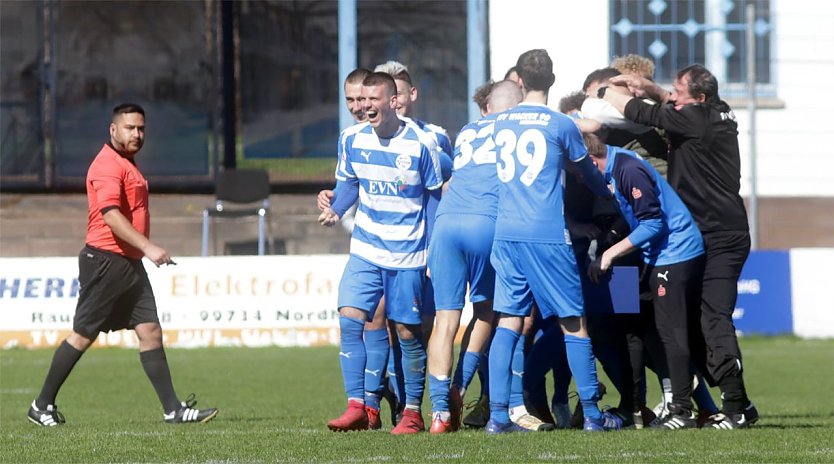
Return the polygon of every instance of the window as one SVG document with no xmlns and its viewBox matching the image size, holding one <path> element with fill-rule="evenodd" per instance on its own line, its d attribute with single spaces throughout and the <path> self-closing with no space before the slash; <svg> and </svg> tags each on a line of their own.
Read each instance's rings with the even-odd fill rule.
<svg viewBox="0 0 834 464">
<path fill-rule="evenodd" d="M 611 57 L 633 53 L 653 58 L 656 65 L 655 80 L 664 83 L 673 82 L 676 71 L 693 63 L 702 63 L 714 73 L 718 79 L 723 97 L 742 96 L 746 91 L 746 0 L 610 0 L 610 45 Z M 775 92 L 771 57 L 773 28 L 770 19 L 770 0 L 754 0 L 755 12 L 754 30 L 756 41 L 756 79 L 760 96 L 773 96 Z"/>
</svg>

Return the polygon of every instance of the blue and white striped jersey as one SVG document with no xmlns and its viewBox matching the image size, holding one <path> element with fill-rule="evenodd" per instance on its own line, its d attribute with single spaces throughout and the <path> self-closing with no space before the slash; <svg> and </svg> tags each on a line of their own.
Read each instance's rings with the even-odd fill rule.
<svg viewBox="0 0 834 464">
<path fill-rule="evenodd" d="M 480 120 L 472 122 L 463 127 L 457 137 L 454 152 L 453 178 L 443 196 L 436 216 L 448 213 L 476 214 L 496 217 L 498 205 L 498 181 L 495 164 L 496 160 L 495 144 L 492 138 L 495 123 L 493 115 Z"/>
<path fill-rule="evenodd" d="M 497 240 L 550 243 L 571 243 L 564 217 L 564 171 L 567 162 L 591 163 L 580 132 L 571 118 L 540 104 L 522 103 L 514 108 L 497 115 L 493 138 L 498 154 L 496 168 L 499 181 L 499 201 L 495 236 Z M 583 181 L 599 194 L 607 194 L 602 177 L 590 163 L 585 169 L 595 178 Z"/>
<path fill-rule="evenodd" d="M 351 240 L 350 253 L 382 268 L 402 270 L 426 267 L 427 246 L 425 205 L 426 201 L 426 191 L 441 188 L 442 182 L 439 159 L 434 139 L 412 122 L 405 122 L 396 135 L 389 139 L 379 138 L 368 123 L 358 124 L 343 131 L 343 150 L 336 173 L 337 180 L 359 184 L 359 203 Z"/>
<path fill-rule="evenodd" d="M 398 117 L 407 122 L 413 122 L 421 129 L 433 136 L 439 153 L 442 173 L 444 182 L 451 177 L 452 167 L 452 162 L 454 155 L 451 140 L 445 129 L 440 126 L 422 121 L 418 119 L 401 116 Z"/>
</svg>

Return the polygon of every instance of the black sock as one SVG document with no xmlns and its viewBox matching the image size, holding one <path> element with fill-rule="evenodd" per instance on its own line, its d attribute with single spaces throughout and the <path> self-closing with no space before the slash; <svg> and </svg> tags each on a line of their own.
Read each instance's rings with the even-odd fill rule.
<svg viewBox="0 0 834 464">
<path fill-rule="evenodd" d="M 140 357 L 143 367 L 157 394 L 165 412 L 170 412 L 179 409 L 180 403 L 175 393 L 171 377 L 166 355 L 162 347 L 157 349 L 140 352 Z"/>
<path fill-rule="evenodd" d="M 723 399 L 722 411 L 726 414 L 737 414 L 742 412 L 749 403 L 749 399 L 747 397 L 742 375 L 735 376 L 727 376 L 719 381 L 719 387 L 722 393 L 722 401 Z"/>
<path fill-rule="evenodd" d="M 36 401 L 36 407 L 41 410 L 45 409 L 50 404 L 54 404 L 57 393 L 84 352 L 75 349 L 65 339 L 55 352 L 48 373 L 41 391 Z"/>
</svg>

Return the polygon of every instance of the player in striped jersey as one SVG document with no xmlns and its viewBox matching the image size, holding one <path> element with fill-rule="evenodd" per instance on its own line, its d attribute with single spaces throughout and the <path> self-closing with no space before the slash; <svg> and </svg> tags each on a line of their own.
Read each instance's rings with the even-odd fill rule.
<svg viewBox="0 0 834 464">
<path fill-rule="evenodd" d="M 498 152 L 499 204 L 491 261 L 496 271 L 494 311 L 499 314 L 498 326 L 491 345 L 489 359 L 490 381 L 490 419 L 486 431 L 491 434 L 527 430 L 511 422 L 508 411 L 513 359 L 522 327 L 522 319 L 530 313 L 534 297 L 543 318 L 557 314 L 565 336 L 567 357 L 576 382 L 585 417 L 585 431 L 619 430 L 622 420 L 608 413 L 602 413 L 597 406 L 598 386 L 595 363 L 586 327 L 578 269 L 565 222 L 563 200 L 564 170 L 569 162 L 580 173 L 585 184 L 599 196 L 611 196 L 602 177 L 589 159 L 579 130 L 570 118 L 546 107 L 548 92 L 554 81 L 551 59 L 545 50 L 530 50 L 520 56 L 517 63 L 524 99 L 522 104 L 496 116 L 493 139 Z"/>
<path fill-rule="evenodd" d="M 414 85 L 410 74 L 406 66 L 396 61 L 389 61 L 375 67 L 374 72 L 384 72 L 393 77 L 397 88 L 397 95 L 396 112 L 400 118 L 414 123 L 433 137 L 437 146 L 443 180 L 448 180 L 451 175 L 453 150 L 450 138 L 442 127 L 422 121 L 413 117 L 414 106 L 418 98 L 418 89 Z M 402 404 L 405 393 L 402 381 L 402 367 L 399 363 L 399 347 L 395 340 L 391 340 L 387 366 L 387 375 L 388 385 L 383 385 L 377 390 L 372 390 L 372 383 L 377 379 L 366 376 L 366 403 L 373 402 L 379 403 L 379 397 L 388 386 L 396 396 L 398 402 Z M 430 337 L 433 327 L 435 310 L 433 291 L 430 278 L 425 289 L 424 301 L 423 332 L 426 341 Z M 381 342 L 376 342 L 373 347 L 366 336 L 366 347 L 373 352 L 384 349 L 389 349 L 388 345 L 383 346 Z M 366 331 L 373 330 L 379 330 L 385 327 L 374 320 L 371 326 L 366 326 Z M 396 330 L 389 325 L 391 331 Z"/>
<path fill-rule="evenodd" d="M 432 416 L 431 433 L 444 433 L 459 429 L 461 420 L 462 394 L 474 375 L 478 363 L 491 334 L 494 316 L 491 308 L 496 274 L 488 261 L 492 245 L 497 207 L 497 182 L 494 145 L 491 137 L 495 119 L 488 116 L 463 127 L 456 141 L 453 177 L 438 209 L 436 227 L 432 237 L 429 255 L 429 267 L 433 280 L 436 308 L 436 327 L 429 342 L 429 389 L 432 402 Z M 470 343 L 464 345 L 454 383 L 450 377 L 452 365 L 454 339 L 459 327 L 468 283 L 476 325 L 464 340 Z M 517 105 L 521 99 L 521 89 L 512 81 L 503 81 L 493 86 L 489 94 L 487 114 L 497 113 Z M 466 374 L 460 367 L 466 364 Z"/>
<path fill-rule="evenodd" d="M 339 302 L 341 337 L 340 358 L 349 407 L 342 416 L 329 422 L 327 427 L 337 431 L 367 429 L 368 417 L 364 407 L 364 374 L 366 355 L 363 339 L 363 325 L 373 316 L 382 295 L 386 295 L 385 309 L 389 320 L 394 321 L 402 350 L 406 404 L 402 419 L 393 430 L 392 434 L 409 434 L 425 430 L 420 410 L 424 388 L 426 355 L 421 330 L 427 247 L 427 220 L 432 217 L 438 201 L 442 179 L 434 141 L 415 125 L 396 117 L 396 84 L 388 74 L 372 73 L 363 82 L 363 94 L 368 122 L 351 127 L 346 132 L 344 150 L 337 170 L 338 192 L 332 205 L 323 211 L 318 221 L 324 225 L 334 225 L 358 197 L 360 202 L 352 235 L 350 255 L 339 289 Z"/>
</svg>

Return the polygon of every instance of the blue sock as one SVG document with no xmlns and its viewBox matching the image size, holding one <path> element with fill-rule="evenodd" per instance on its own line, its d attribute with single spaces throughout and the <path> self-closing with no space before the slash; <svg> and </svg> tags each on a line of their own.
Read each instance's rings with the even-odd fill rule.
<svg viewBox="0 0 834 464">
<path fill-rule="evenodd" d="M 490 375 L 489 379 L 490 389 L 490 419 L 500 423 L 510 423 L 508 408 L 511 384 L 511 369 L 514 351 L 520 335 L 510 329 L 499 327 L 496 331 L 491 344 L 489 359 Z"/>
<path fill-rule="evenodd" d="M 700 374 L 698 376 L 698 386 L 692 391 L 692 397 L 696 404 L 699 411 L 707 412 L 713 414 L 718 412 L 718 408 L 713 399 L 710 393 L 706 382 Z"/>
<path fill-rule="evenodd" d="M 390 387 L 394 393 L 399 404 L 404 404 L 405 398 L 405 390 L 403 381 L 402 362 L 402 350 L 398 343 L 390 345 L 387 366 L 387 374 Z"/>
<path fill-rule="evenodd" d="M 429 391 L 432 407 L 432 412 L 450 411 L 448 401 L 449 395 L 449 391 L 451 384 L 451 380 L 447 377 L 444 379 L 440 379 L 432 375 L 429 375 Z"/>
<path fill-rule="evenodd" d="M 362 337 L 365 322 L 351 317 L 340 316 L 339 321 L 341 333 L 340 338 L 340 351 L 339 356 L 345 390 L 348 398 L 364 402 L 364 379 L 363 375 L 366 361 L 365 347 Z"/>
<path fill-rule="evenodd" d="M 479 380 L 481 385 L 481 396 L 489 397 L 489 356 L 488 352 L 479 354 L 478 369 Z"/>
<path fill-rule="evenodd" d="M 412 339 L 400 339 L 400 345 L 402 352 L 403 382 L 405 389 L 405 405 L 419 408 L 422 402 L 425 385 L 425 374 L 427 357 L 425 348 L 419 338 Z"/>
<path fill-rule="evenodd" d="M 511 367 L 511 381 L 509 401 L 508 407 L 513 408 L 524 405 L 523 386 L 523 381 L 525 370 L 525 362 L 524 347 L 526 336 L 520 335 L 514 349 Z"/>
<path fill-rule="evenodd" d="M 597 405 L 599 399 L 597 374 L 595 361 L 592 350 L 590 338 L 580 338 L 566 333 L 565 338 L 566 351 L 569 365 L 576 382 L 578 393 L 585 417 L 597 421 L 602 417 Z"/>
<path fill-rule="evenodd" d="M 459 358 L 458 364 L 456 368 L 452 384 L 465 388 L 468 388 L 479 368 L 479 364 L 481 360 L 481 354 L 477 352 L 464 351 Z"/>
<path fill-rule="evenodd" d="M 387 329 L 364 330 L 364 342 L 366 353 L 366 364 L 364 372 L 364 384 L 367 406 L 379 409 L 383 386 L 383 380 L 385 376 L 388 354 L 390 348 Z"/>
</svg>

